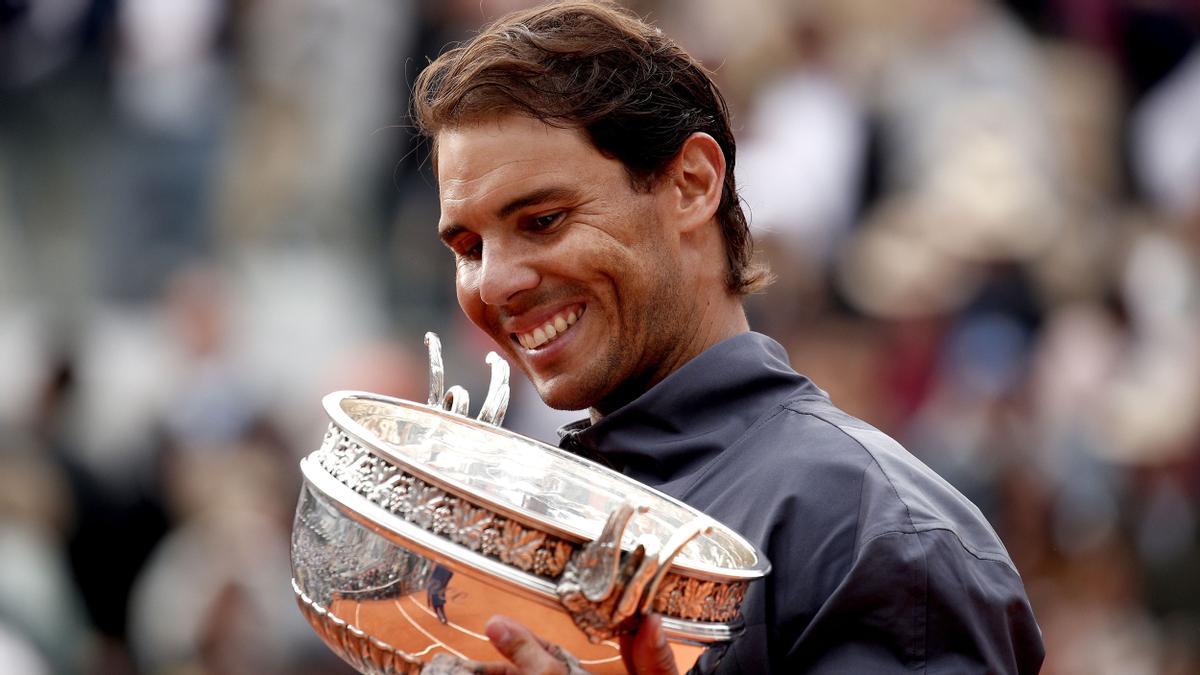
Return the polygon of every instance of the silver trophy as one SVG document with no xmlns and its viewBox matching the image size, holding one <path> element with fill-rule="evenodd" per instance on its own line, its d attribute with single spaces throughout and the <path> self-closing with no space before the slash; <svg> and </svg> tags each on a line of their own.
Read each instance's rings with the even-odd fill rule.
<svg viewBox="0 0 1200 675">
<path fill-rule="evenodd" d="M 493 379 L 477 420 L 469 417 L 469 395 L 460 387 L 444 388 L 440 341 L 429 332 L 430 394 L 426 404 L 360 392 L 335 392 L 322 400 L 331 423 L 320 448 L 300 461 L 304 480 L 292 533 L 293 589 L 302 612 L 327 645 L 362 673 L 384 675 L 418 673 L 435 659 L 500 659 L 484 634 L 484 624 L 495 613 L 508 615 L 569 652 L 590 672 L 624 672 L 617 640 L 648 612 L 659 613 L 681 669 L 687 670 L 707 645 L 734 639 L 739 629 L 739 608 L 749 583 L 770 570 L 766 557 L 741 536 L 685 504 L 597 464 L 501 428 L 508 401 L 508 364 L 493 352 L 487 356 Z"/>
</svg>

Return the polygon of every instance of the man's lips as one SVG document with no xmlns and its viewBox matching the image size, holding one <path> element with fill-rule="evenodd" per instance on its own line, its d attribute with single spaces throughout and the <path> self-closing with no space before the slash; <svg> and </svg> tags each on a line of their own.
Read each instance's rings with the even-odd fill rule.
<svg viewBox="0 0 1200 675">
<path fill-rule="evenodd" d="M 570 331 L 585 311 L 587 305 L 579 304 L 574 304 L 560 308 L 539 321 L 526 323 L 522 329 L 511 332 L 510 337 L 515 343 L 528 350 L 533 350 L 541 348 L 555 341 L 562 335 Z"/>
</svg>

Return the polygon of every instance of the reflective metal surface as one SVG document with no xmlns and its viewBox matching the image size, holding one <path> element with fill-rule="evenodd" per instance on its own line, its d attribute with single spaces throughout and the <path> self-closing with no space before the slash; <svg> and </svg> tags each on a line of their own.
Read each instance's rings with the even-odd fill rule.
<svg viewBox="0 0 1200 675">
<path fill-rule="evenodd" d="M 294 587 L 302 612 L 329 646 L 363 673 L 419 673 L 423 664 L 442 652 L 465 659 L 492 660 L 500 658 L 484 636 L 484 624 L 493 614 L 501 612 L 534 628 L 542 637 L 563 646 L 593 672 L 624 672 L 615 640 L 592 645 L 563 611 L 529 595 L 496 585 L 486 572 L 472 567 L 439 565 L 434 559 L 400 547 L 343 514 L 309 485 L 305 487 L 298 512 L 293 544 L 303 551 L 325 551 L 293 562 L 297 570 Z M 696 659 L 702 647 L 680 644 L 676 652 L 682 663 Z"/>
<path fill-rule="evenodd" d="M 608 516 L 626 501 L 651 506 L 649 512 L 631 521 L 624 534 L 629 549 L 642 534 L 664 542 L 678 529 L 703 513 L 599 465 L 509 431 L 415 403 L 363 393 L 339 392 L 325 398 L 327 412 L 350 439 L 374 450 L 374 454 L 416 476 L 444 487 L 448 492 L 471 498 L 515 519 L 537 523 L 539 528 L 578 543 L 597 538 Z M 767 565 L 747 541 L 709 518 L 713 532 L 686 545 L 675 564 L 701 576 L 711 572 L 722 578 L 757 578 Z"/>
<path fill-rule="evenodd" d="M 738 610 L 748 583 L 767 574 L 769 563 L 745 539 L 687 506 L 598 465 L 497 427 L 508 404 L 508 364 L 489 355 L 494 377 L 479 420 L 469 419 L 466 391 L 443 390 L 439 341 L 430 333 L 431 406 L 354 391 L 328 395 L 323 402 L 332 422 L 321 447 L 300 463 L 305 481 L 296 514 L 292 543 L 294 590 L 302 612 L 330 647 L 363 673 L 415 673 L 438 654 L 485 661 L 499 658 L 483 634 L 486 620 L 499 612 L 524 622 L 546 639 L 564 647 L 593 672 L 623 672 L 615 636 L 634 627 L 642 612 L 659 612 L 683 670 L 696 659 L 705 644 L 735 638 L 740 626 Z"/>
</svg>

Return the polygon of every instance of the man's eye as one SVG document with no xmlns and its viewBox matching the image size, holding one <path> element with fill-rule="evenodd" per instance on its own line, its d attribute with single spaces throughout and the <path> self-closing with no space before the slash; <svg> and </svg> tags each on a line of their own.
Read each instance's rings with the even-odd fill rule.
<svg viewBox="0 0 1200 675">
<path fill-rule="evenodd" d="M 563 216 L 563 212 L 556 212 L 533 218 L 530 222 L 529 229 L 533 231 L 540 231 L 550 229 L 560 221 Z"/>
<path fill-rule="evenodd" d="M 472 241 L 466 241 L 451 247 L 458 258 L 468 260 L 478 260 L 482 255 L 483 244 L 481 239 L 476 239 Z"/>
</svg>

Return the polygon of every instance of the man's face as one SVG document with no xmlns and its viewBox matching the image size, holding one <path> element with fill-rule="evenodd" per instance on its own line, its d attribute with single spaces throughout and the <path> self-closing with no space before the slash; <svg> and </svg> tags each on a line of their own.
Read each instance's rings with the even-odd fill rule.
<svg viewBox="0 0 1200 675">
<path fill-rule="evenodd" d="M 519 115 L 443 130 L 437 137 L 441 217 L 438 234 L 455 255 L 457 296 L 463 311 L 528 375 L 547 404 L 560 409 L 595 408 L 604 413 L 634 397 L 678 365 L 679 336 L 690 310 L 682 298 L 679 244 L 662 222 L 662 190 L 635 191 L 622 164 L 599 153 L 580 130 L 559 129 Z"/>
</svg>

